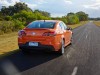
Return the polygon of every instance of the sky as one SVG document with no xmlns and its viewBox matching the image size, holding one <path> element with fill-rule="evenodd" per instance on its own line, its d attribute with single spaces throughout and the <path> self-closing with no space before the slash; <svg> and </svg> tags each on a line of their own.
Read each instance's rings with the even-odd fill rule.
<svg viewBox="0 0 100 75">
<path fill-rule="evenodd" d="M 51 16 L 54 17 L 60 17 L 66 15 L 68 14 L 66 13 L 73 12 L 75 13 L 79 11 L 83 11 L 88 14 L 89 14 L 89 17 L 94 17 L 92 18 L 99 17 L 100 17 L 100 0 L 0 0 L 0 9 L 3 5 L 4 6 L 8 7 L 9 5 L 13 5 L 17 2 L 25 2 L 28 6 L 29 7 L 33 10 L 37 9 L 49 12 L 50 14 L 51 12 Z"/>
</svg>

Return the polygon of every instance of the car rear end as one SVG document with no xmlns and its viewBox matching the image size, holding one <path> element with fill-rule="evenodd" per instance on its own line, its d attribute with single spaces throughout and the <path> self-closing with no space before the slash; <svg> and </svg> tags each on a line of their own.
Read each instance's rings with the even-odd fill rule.
<svg viewBox="0 0 100 75">
<path fill-rule="evenodd" d="M 23 50 L 32 50 L 30 51 L 39 50 L 53 51 L 57 51 L 58 50 L 57 46 L 58 47 L 56 40 L 56 34 L 57 36 L 56 30 L 56 26 L 57 22 L 53 22 L 47 21 L 48 22 L 44 21 L 37 21 L 30 23 L 27 27 L 20 31 L 19 31 L 18 35 L 19 33 L 18 42 L 19 48 Z"/>
</svg>

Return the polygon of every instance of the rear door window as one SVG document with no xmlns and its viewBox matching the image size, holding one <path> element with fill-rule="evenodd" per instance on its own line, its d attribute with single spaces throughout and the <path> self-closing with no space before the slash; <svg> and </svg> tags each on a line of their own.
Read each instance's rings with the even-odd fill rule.
<svg viewBox="0 0 100 75">
<path fill-rule="evenodd" d="M 65 31 L 67 29 L 67 25 L 63 22 L 61 22 L 64 28 Z"/>
<path fill-rule="evenodd" d="M 62 30 L 65 30 L 63 23 L 61 22 L 59 25 Z"/>
</svg>

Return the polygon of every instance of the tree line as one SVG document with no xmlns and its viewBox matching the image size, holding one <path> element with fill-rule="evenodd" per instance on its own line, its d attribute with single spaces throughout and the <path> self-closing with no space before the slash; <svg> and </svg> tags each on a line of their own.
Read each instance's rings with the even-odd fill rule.
<svg viewBox="0 0 100 75">
<path fill-rule="evenodd" d="M 96 18 L 89 18 L 89 20 L 93 20 L 98 21 L 100 20 L 100 17 Z"/>
<path fill-rule="evenodd" d="M 17 31 L 23 28 L 29 23 L 36 20 L 61 20 L 65 22 L 67 24 L 76 24 L 80 22 L 80 21 L 84 21 L 88 20 L 88 14 L 86 14 L 86 13 L 82 11 L 75 13 L 71 12 L 64 16 L 60 17 L 51 17 L 50 13 L 45 11 L 38 10 L 38 9 L 33 11 L 33 10 L 28 7 L 27 4 L 19 2 L 17 3 L 13 6 L 9 6 L 9 7 L 2 6 L 0 13 L 0 34 L 6 33 L 8 32 Z"/>
</svg>

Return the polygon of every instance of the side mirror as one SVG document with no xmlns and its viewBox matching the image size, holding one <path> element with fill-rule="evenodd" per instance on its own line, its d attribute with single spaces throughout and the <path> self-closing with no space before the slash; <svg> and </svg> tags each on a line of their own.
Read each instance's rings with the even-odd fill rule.
<svg viewBox="0 0 100 75">
<path fill-rule="evenodd" d="M 72 30 L 72 28 L 71 27 L 67 27 L 66 31 L 67 30 Z"/>
</svg>

